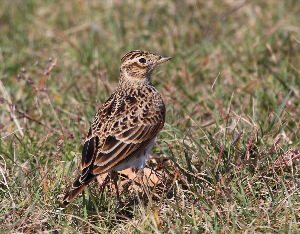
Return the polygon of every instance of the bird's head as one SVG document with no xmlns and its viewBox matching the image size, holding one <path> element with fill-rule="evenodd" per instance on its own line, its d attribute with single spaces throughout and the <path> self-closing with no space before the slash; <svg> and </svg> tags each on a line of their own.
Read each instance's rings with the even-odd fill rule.
<svg viewBox="0 0 300 234">
<path fill-rule="evenodd" d="M 130 80 L 139 82 L 142 81 L 150 81 L 152 71 L 160 64 L 161 64 L 171 59 L 171 57 L 166 57 L 156 54 L 148 52 L 138 50 L 134 50 L 129 52 L 122 57 L 121 62 L 122 62 L 120 70 L 121 72 L 121 76 L 122 76 L 126 79 L 130 79 Z"/>
</svg>

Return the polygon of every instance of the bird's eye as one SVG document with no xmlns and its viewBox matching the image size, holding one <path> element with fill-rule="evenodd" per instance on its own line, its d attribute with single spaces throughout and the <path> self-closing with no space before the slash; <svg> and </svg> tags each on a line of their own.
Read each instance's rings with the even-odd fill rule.
<svg viewBox="0 0 300 234">
<path fill-rule="evenodd" d="M 145 62 L 146 64 L 146 59 L 145 58 L 141 58 L 140 57 L 139 62 L 144 64 Z"/>
</svg>

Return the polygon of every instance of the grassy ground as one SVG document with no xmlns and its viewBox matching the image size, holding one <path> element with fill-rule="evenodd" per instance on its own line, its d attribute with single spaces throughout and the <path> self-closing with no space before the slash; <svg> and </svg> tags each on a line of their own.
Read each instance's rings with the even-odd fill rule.
<svg viewBox="0 0 300 234">
<path fill-rule="evenodd" d="M 300 123 L 300 4 L 298 0 L 240 1 L 229 0 L 199 1 L 194 0 L 180 1 L 45 1 L 38 0 L 20 1 L 1 0 L 0 7 L 0 207 L 1 232 L 38 232 L 42 231 L 136 233 L 219 233 L 262 232 L 297 233 L 300 228 L 300 199 L 299 195 L 300 173 L 299 163 Z M 120 57 L 130 49 L 143 49 L 175 57 L 171 62 L 163 66 L 154 75 L 154 83 L 163 95 L 167 106 L 167 116 L 166 123 L 154 149 L 155 154 L 170 160 L 164 170 L 167 176 L 166 180 L 172 180 L 177 175 L 173 185 L 167 184 L 169 192 L 150 189 L 150 199 L 146 202 L 141 198 L 123 208 L 118 207 L 114 196 L 107 189 L 101 197 L 97 187 L 91 188 L 65 210 L 58 208 L 63 195 L 73 178 L 80 156 L 81 144 L 98 104 L 104 102 L 117 83 Z M 121 194 L 124 201 L 129 199 L 127 194 Z"/>
</svg>

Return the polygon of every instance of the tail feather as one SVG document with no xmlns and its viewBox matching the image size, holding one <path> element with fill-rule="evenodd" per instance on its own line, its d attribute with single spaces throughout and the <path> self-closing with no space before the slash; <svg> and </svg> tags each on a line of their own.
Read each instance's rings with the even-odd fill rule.
<svg viewBox="0 0 300 234">
<path fill-rule="evenodd" d="M 72 185 L 72 186 L 69 192 L 67 193 L 66 194 L 63 199 L 63 206 L 65 206 L 67 205 L 82 192 L 87 185 L 95 178 L 95 175 L 89 173 L 88 176 L 86 176 L 84 180 L 82 180 L 82 176 L 80 176 L 76 179 Z"/>
</svg>

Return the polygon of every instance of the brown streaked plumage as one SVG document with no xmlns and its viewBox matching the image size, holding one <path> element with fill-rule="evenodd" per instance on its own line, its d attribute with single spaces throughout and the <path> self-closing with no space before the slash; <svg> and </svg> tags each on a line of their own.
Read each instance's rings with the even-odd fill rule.
<svg viewBox="0 0 300 234">
<path fill-rule="evenodd" d="M 151 83 L 151 74 L 155 67 L 160 64 L 169 60 L 170 58 L 147 52 L 136 50 L 124 55 L 121 60 L 120 76 L 119 83 L 116 90 L 104 104 L 99 108 L 92 123 L 84 144 L 82 152 L 81 170 L 81 174 L 72 185 L 72 189 L 64 196 L 63 203 L 66 205 L 78 195 L 97 175 L 105 173 L 123 170 L 127 168 L 143 169 L 147 159 L 155 140 L 156 136 L 163 127 L 165 119 L 165 108 L 163 100 L 161 96 Z"/>
</svg>

